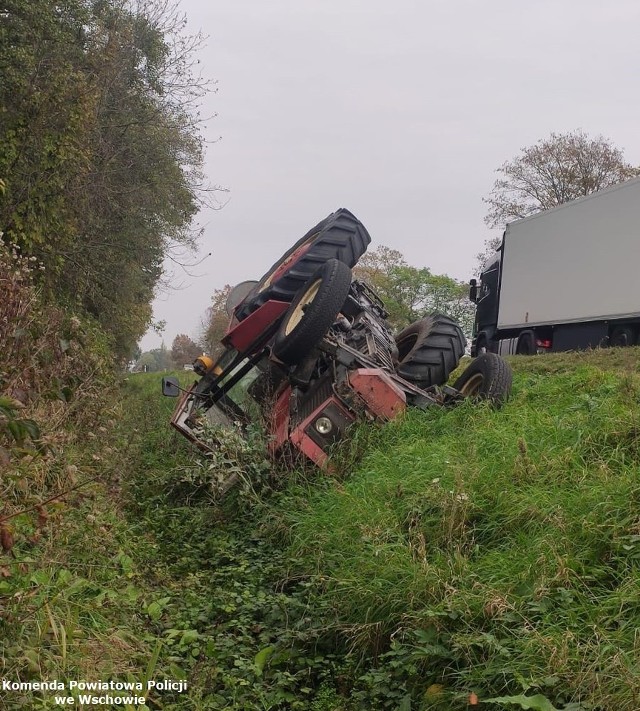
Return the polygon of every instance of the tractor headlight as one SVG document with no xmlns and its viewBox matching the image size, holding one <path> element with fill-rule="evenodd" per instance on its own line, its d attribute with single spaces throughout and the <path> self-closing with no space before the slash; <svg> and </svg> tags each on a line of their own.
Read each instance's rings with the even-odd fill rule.
<svg viewBox="0 0 640 711">
<path fill-rule="evenodd" d="M 324 436 L 330 434 L 333 429 L 333 424 L 329 418 L 325 416 L 321 416 L 315 421 L 314 426 L 318 433 Z"/>
</svg>

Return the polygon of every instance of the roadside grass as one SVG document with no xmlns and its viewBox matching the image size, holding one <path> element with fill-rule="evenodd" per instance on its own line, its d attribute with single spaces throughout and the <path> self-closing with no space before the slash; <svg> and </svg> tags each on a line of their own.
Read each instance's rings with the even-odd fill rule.
<svg viewBox="0 0 640 711">
<path fill-rule="evenodd" d="M 3 678 L 10 681 L 91 680 L 114 678 L 126 681 L 139 680 L 152 655 L 145 618 L 145 583 L 135 560 L 153 553 L 144 549 L 145 541 L 136 540 L 119 507 L 121 485 L 132 444 L 131 438 L 116 429 L 123 410 L 116 404 L 105 410 L 105 401 L 94 400 L 103 408 L 77 437 L 58 428 L 47 429 L 56 440 L 56 449 L 44 458 L 24 458 L 8 473 L 3 484 L 24 482 L 22 507 L 27 510 L 8 521 L 14 545 L 0 558 L 0 666 Z M 1 708 L 54 709 L 54 692 L 0 691 Z M 43 506 L 38 503 L 57 493 L 60 497 Z"/>
<path fill-rule="evenodd" d="M 137 376 L 128 383 L 129 420 L 139 421 L 140 449 L 134 456 L 123 498 L 128 519 L 138 521 L 137 536 L 147 535 L 155 544 L 155 555 L 145 562 L 152 606 L 149 610 L 161 646 L 156 673 L 189 680 L 187 693 L 162 696 L 163 709 L 304 709 L 327 711 L 340 707 L 313 703 L 317 687 L 322 687 L 339 663 L 331 653 L 315 653 L 315 623 L 322 627 L 323 605 L 310 608 L 308 582 L 291 579 L 288 573 L 294 563 L 283 550 L 259 535 L 262 507 L 256 490 L 249 488 L 217 505 L 200 480 L 193 486 L 192 470 L 199 456 L 181 438 L 170 435 L 166 405 L 159 397 L 159 377 Z M 336 695 L 326 683 L 322 694 L 330 701 Z"/>
<path fill-rule="evenodd" d="M 375 442 L 352 475 L 314 493 L 290 489 L 272 513 L 271 530 L 288 535 L 289 554 L 304 563 L 298 573 L 322 576 L 319 600 L 333 608 L 335 641 L 352 655 L 380 659 L 380 673 L 426 706 L 441 703 L 444 708 L 465 708 L 469 692 L 484 698 L 538 691 L 559 706 L 571 702 L 585 709 L 637 709 L 640 705 L 637 631 L 640 619 L 640 351 L 636 348 L 512 360 L 516 374 L 512 399 L 500 411 L 467 403 L 448 411 L 409 412 L 405 418 L 377 430 Z"/>
<path fill-rule="evenodd" d="M 28 512 L 10 520 L 15 541 L 0 561 L 0 676 L 12 682 L 71 681 L 140 682 L 147 704 L 137 707 L 178 711 L 230 709 L 314 709 L 328 711 L 336 694 L 325 681 L 338 663 L 331 654 L 308 654 L 317 637 L 309 628 L 308 584 L 287 579 L 291 560 L 256 534 L 255 490 L 250 489 L 218 506 L 200 479 L 194 487 L 192 469 L 198 467 L 202 457 L 167 425 L 175 402 L 160 396 L 160 375 L 131 375 L 120 390 L 114 389 L 115 403 L 109 412 L 96 413 L 95 424 L 45 462 L 22 460 L 24 478 L 35 467 L 56 471 L 63 469 L 74 479 L 51 483 L 54 488 L 91 479 L 88 484 L 43 507 L 43 514 Z M 54 691 L 0 690 L 0 709 L 57 709 Z M 187 690 L 171 689 L 146 693 L 146 681 L 187 681 Z M 313 609 L 313 620 L 321 626 L 322 607 Z M 34 502 L 42 501 L 42 490 L 29 493 Z M 313 701 L 317 686 L 324 701 Z"/>
<path fill-rule="evenodd" d="M 217 505 L 202 475 L 201 457 L 167 425 L 175 401 L 161 397 L 158 374 L 130 375 L 111 406 L 88 428 L 44 462 L 24 460 L 50 488 L 98 477 L 51 507 L 12 521 L 16 543 L 0 564 L 1 653 L 2 677 L 19 680 L 188 680 L 187 691 L 151 692 L 146 707 L 175 711 L 219 709 L 308 709 L 314 711 L 465 709 L 477 697 L 486 710 L 521 707 L 542 711 L 636 711 L 640 706 L 637 629 L 640 623 L 640 348 L 514 359 L 514 396 L 500 411 L 466 402 L 451 410 L 414 411 L 390 425 L 361 426 L 335 454 L 332 475 L 307 468 L 274 472 L 271 482 L 244 489 Z M 52 694 L 2 693 L 1 708 L 54 709 Z"/>
</svg>

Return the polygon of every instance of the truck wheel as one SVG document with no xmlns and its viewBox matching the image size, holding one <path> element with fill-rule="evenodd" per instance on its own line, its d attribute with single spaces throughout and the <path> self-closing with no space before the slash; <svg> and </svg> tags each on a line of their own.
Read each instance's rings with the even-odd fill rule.
<svg viewBox="0 0 640 711">
<path fill-rule="evenodd" d="M 536 339 L 533 331 L 526 331 L 520 334 L 516 347 L 516 354 L 523 355 L 535 355 L 537 352 Z"/>
<path fill-rule="evenodd" d="M 396 370 L 402 378 L 419 387 L 425 388 L 446 383 L 451 373 L 458 365 L 466 347 L 466 339 L 458 324 L 448 316 L 438 313 L 429 315 L 407 327 L 395 337 L 399 353 L 399 360 Z"/>
<path fill-rule="evenodd" d="M 322 339 L 336 319 L 345 302 L 351 283 L 351 270 L 347 265 L 336 259 L 330 259 L 317 270 L 295 297 L 284 317 L 274 340 L 272 351 L 273 355 L 285 364 L 292 365 L 300 363 Z"/>
<path fill-rule="evenodd" d="M 456 381 L 453 386 L 457 390 L 465 397 L 487 400 L 498 407 L 507 399 L 511 389 L 512 379 L 512 372 L 510 366 L 498 355 L 487 352 L 474 360 Z"/>
<path fill-rule="evenodd" d="M 616 327 L 613 331 L 608 343 L 612 347 L 621 347 L 634 345 L 636 341 L 633 329 L 629 327 Z"/>
<path fill-rule="evenodd" d="M 366 250 L 371 238 L 363 224 L 348 210 L 341 208 L 322 221 L 311 230 L 277 261 L 262 278 L 236 311 L 236 317 L 241 321 L 270 299 L 290 302 L 318 268 L 330 259 L 336 259 L 342 262 L 348 267 L 353 267 Z"/>
</svg>

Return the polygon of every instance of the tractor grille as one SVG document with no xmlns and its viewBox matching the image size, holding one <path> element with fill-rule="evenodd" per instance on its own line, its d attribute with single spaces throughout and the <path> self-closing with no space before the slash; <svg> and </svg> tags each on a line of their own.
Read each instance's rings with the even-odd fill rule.
<svg viewBox="0 0 640 711">
<path fill-rule="evenodd" d="M 374 352 L 370 356 L 384 368 L 393 372 L 394 366 L 389 341 L 385 336 L 387 335 L 376 329 L 372 329 L 372 332 L 368 341 L 372 343 Z"/>
</svg>

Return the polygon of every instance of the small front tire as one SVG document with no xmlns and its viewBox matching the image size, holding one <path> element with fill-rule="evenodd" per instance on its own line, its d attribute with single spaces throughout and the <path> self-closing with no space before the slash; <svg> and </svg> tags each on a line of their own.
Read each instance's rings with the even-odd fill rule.
<svg viewBox="0 0 640 711">
<path fill-rule="evenodd" d="M 512 380 L 512 372 L 510 366 L 498 355 L 488 352 L 474 359 L 452 386 L 465 397 L 486 400 L 497 406 L 501 405 L 507 400 L 511 390 Z"/>
</svg>

